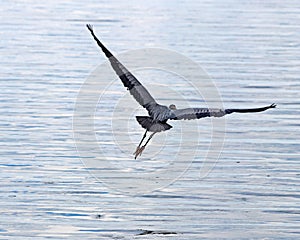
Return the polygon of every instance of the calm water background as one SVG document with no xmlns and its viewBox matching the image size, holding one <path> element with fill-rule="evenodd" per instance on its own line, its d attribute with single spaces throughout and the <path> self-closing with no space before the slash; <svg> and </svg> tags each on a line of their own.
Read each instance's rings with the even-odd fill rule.
<svg viewBox="0 0 300 240">
<path fill-rule="evenodd" d="M 46 3 L 35 1 L 9 1 L 1 4 L 0 15 L 0 67 L 1 90 L 0 99 L 1 129 L 0 170 L 0 237 L 14 239 L 44 238 L 99 239 L 297 239 L 300 235 L 300 166 L 299 162 L 300 110 L 300 3 L 296 1 L 220 1 L 155 1 L 151 3 L 116 1 L 109 3 L 105 1 L 53 1 Z M 278 104 L 278 109 L 261 114 L 228 116 L 224 148 L 218 162 L 206 178 L 200 180 L 197 175 L 201 166 L 200 156 L 180 179 L 164 189 L 149 194 L 132 197 L 120 194 L 97 181 L 86 171 L 77 153 L 72 133 L 72 119 L 76 98 L 81 86 L 94 68 L 104 60 L 85 28 L 85 23 L 92 23 L 104 41 L 115 53 L 145 47 L 159 47 L 177 51 L 197 62 L 208 72 L 218 87 L 225 106 L 231 107 L 258 106 L 274 102 Z M 143 230 L 177 232 L 172 235 L 155 234 L 140 236 Z M 166 84 L 172 83 L 172 79 L 162 79 Z M 197 123 L 206 125 L 204 121 Z"/>
</svg>

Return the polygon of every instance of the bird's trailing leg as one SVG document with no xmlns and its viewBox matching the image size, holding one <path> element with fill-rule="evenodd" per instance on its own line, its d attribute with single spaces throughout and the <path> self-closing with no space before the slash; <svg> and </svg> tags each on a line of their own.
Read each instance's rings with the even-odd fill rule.
<svg viewBox="0 0 300 240">
<path fill-rule="evenodd" d="M 146 146 L 153 136 L 154 136 L 155 132 L 151 134 L 146 142 L 142 147 L 137 147 L 140 148 L 136 150 L 138 151 L 135 152 L 135 159 L 140 155 L 141 155 Z"/>
<path fill-rule="evenodd" d="M 136 149 L 136 150 L 133 154 L 137 156 L 138 152 L 139 154 L 140 147 L 147 134 L 148 130 L 146 130 L 139 144 Z"/>
</svg>

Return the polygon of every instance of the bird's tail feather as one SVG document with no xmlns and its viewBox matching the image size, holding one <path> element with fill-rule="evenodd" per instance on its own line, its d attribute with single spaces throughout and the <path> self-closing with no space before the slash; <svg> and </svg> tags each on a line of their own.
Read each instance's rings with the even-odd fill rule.
<svg viewBox="0 0 300 240">
<path fill-rule="evenodd" d="M 136 118 L 139 124 L 145 129 L 146 129 L 151 132 L 159 132 L 168 130 L 173 127 L 172 126 L 166 123 L 154 121 L 151 117 L 145 116 L 136 116 Z"/>
</svg>

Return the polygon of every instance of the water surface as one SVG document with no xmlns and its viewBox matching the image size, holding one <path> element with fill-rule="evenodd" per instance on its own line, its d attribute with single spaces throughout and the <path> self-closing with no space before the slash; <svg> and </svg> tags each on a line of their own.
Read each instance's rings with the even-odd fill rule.
<svg viewBox="0 0 300 240">
<path fill-rule="evenodd" d="M 300 4 L 295 1 L 242 2 L 232 1 L 199 1 L 195 2 L 179 1 L 154 1 L 150 3 L 116 1 L 112 3 L 97 1 L 82 2 L 78 1 L 39 3 L 35 1 L 11 1 L 6 4 L 2 3 L 0 12 L 1 38 L 0 46 L 1 62 L 0 128 L 1 132 L 0 168 L 1 173 L 0 216 L 0 237 L 15 239 L 33 238 L 116 239 L 298 239 L 300 219 L 299 111 L 300 97 L 300 59 L 299 28 Z M 135 197 L 121 194 L 98 181 L 86 170 L 76 150 L 72 128 L 72 118 L 77 95 L 82 84 L 96 66 L 106 60 L 96 47 L 85 27 L 86 22 L 93 24 L 104 42 L 116 53 L 146 47 L 156 47 L 170 49 L 184 54 L 201 65 L 216 83 L 226 107 L 249 107 L 277 103 L 279 108 L 261 114 L 228 116 L 224 148 L 218 161 L 207 177 L 199 179 L 199 173 L 205 152 L 209 144 L 205 137 L 209 135 L 209 121 L 204 120 L 186 123 L 191 128 L 191 124 L 199 125 L 203 132 L 200 153 L 183 176 L 171 185 L 157 191 Z M 173 83 L 172 77 L 156 81 L 168 85 Z M 143 82 L 143 74 L 138 76 L 143 83 L 158 73 L 149 73 Z M 190 95 L 191 104 L 199 105 L 199 98 Z M 138 129 L 133 141 L 138 141 L 143 131 Z M 162 102 L 168 104 L 170 100 L 164 96 L 157 96 Z M 152 166 L 150 161 L 142 166 Z M 103 136 L 110 134 L 104 129 Z M 140 172 L 150 169 L 141 167 Z M 101 128 L 101 116 L 98 123 Z"/>
</svg>

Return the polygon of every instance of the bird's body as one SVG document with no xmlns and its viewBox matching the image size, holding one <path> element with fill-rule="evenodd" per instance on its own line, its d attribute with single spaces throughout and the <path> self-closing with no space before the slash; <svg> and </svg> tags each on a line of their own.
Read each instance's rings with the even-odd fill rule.
<svg viewBox="0 0 300 240">
<path fill-rule="evenodd" d="M 198 108 L 193 108 L 177 109 L 174 104 L 167 106 L 158 104 L 144 86 L 136 79 L 134 75 L 123 66 L 116 58 L 100 41 L 96 36 L 91 25 L 86 25 L 95 40 L 110 62 L 112 67 L 124 85 L 137 102 L 147 110 L 149 116 L 135 116 L 138 122 L 146 131 L 134 154 L 135 158 L 142 153 L 148 143 L 155 133 L 156 133 L 168 130 L 173 127 L 166 122 L 169 120 L 185 120 L 198 119 L 206 117 L 222 117 L 227 114 L 230 114 L 235 112 L 240 113 L 259 112 L 264 111 L 270 108 L 276 108 L 275 103 L 268 106 L 259 108 L 241 109 L 220 109 Z M 141 147 L 142 142 L 145 138 L 148 131 L 152 133 L 144 145 Z"/>
</svg>

